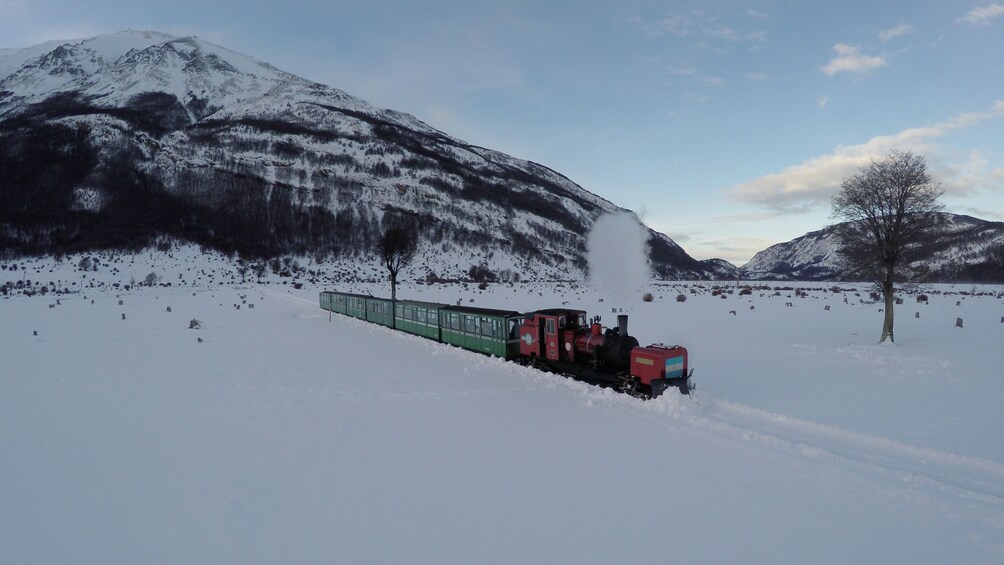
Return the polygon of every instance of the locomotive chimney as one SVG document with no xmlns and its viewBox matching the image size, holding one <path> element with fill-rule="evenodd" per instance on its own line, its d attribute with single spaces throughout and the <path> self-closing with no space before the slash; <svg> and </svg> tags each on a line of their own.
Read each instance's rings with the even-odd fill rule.
<svg viewBox="0 0 1004 565">
<path fill-rule="evenodd" d="M 617 316 L 619 334 L 623 337 L 628 335 L 628 315 L 622 314 Z"/>
</svg>

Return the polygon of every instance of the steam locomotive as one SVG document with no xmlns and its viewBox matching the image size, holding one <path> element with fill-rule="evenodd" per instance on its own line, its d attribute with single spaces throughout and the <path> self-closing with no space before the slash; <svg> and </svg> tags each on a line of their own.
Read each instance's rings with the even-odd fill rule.
<svg viewBox="0 0 1004 565">
<path fill-rule="evenodd" d="M 527 313 L 467 306 L 404 300 L 392 300 L 365 295 L 325 291 L 319 297 L 321 308 L 463 348 L 571 377 L 592 384 L 611 388 L 643 398 L 657 397 L 670 388 L 678 388 L 682 394 L 689 394 L 694 387 L 687 349 L 678 345 L 668 346 L 657 343 L 642 348 L 637 339 L 628 333 L 628 316 L 619 314 L 616 328 L 603 327 L 599 316 L 587 320 L 586 311 L 571 309 L 545 309 Z"/>
<path fill-rule="evenodd" d="M 628 315 L 619 315 L 617 328 L 603 328 L 598 317 L 587 322 L 585 310 L 549 309 L 528 313 L 519 327 L 520 349 L 518 361 L 570 376 L 597 385 L 613 387 L 624 392 L 638 396 L 654 397 L 675 386 L 684 394 L 689 394 L 694 386 L 686 348 L 678 345 L 668 346 L 657 344 L 641 347 L 637 339 L 628 333 Z"/>
</svg>

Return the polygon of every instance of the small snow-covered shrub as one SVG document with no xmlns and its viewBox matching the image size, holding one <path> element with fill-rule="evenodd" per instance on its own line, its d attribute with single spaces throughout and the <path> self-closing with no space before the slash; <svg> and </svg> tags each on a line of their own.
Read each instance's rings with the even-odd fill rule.
<svg viewBox="0 0 1004 565">
<path fill-rule="evenodd" d="M 651 302 L 653 301 L 653 297 L 652 293 L 644 293 L 641 299 L 645 302 Z"/>
<path fill-rule="evenodd" d="M 189 329 L 195 329 L 197 330 L 202 328 L 202 323 L 200 320 L 196 319 L 192 319 L 190 322 Z"/>
<path fill-rule="evenodd" d="M 676 301 L 679 302 L 684 302 L 688 299 L 686 295 L 681 293 L 676 296 Z"/>
</svg>

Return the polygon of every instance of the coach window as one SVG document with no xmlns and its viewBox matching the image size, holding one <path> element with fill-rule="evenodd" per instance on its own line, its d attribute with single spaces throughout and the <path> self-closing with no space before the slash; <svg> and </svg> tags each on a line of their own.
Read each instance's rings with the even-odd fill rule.
<svg viewBox="0 0 1004 565">
<path fill-rule="evenodd" d="M 396 308 L 396 316 L 403 319 L 404 317 L 404 307 L 401 305 L 397 305 Z"/>
<path fill-rule="evenodd" d="M 478 333 L 478 319 L 474 316 L 465 316 L 465 330 L 467 333 L 476 334 Z"/>
<path fill-rule="evenodd" d="M 450 327 L 452 330 L 459 331 L 461 328 L 459 315 L 451 313 L 450 316 Z"/>
<path fill-rule="evenodd" d="M 481 332 L 483 336 L 488 337 L 494 337 L 494 334 L 492 320 L 487 318 L 482 318 L 481 323 Z"/>
<path fill-rule="evenodd" d="M 555 324 L 555 318 L 546 318 L 546 333 L 549 335 L 553 335 L 556 333 Z"/>
<path fill-rule="evenodd" d="M 566 326 L 566 319 L 564 316 L 560 316 L 558 320 L 558 327 L 563 330 Z"/>
<path fill-rule="evenodd" d="M 421 308 L 417 308 L 416 311 L 416 319 L 418 322 L 425 323 L 427 320 L 426 312 L 425 310 Z"/>
</svg>

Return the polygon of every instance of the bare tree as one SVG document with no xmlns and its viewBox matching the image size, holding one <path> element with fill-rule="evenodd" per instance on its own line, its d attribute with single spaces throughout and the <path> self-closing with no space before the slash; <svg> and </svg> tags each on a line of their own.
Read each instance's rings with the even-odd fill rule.
<svg viewBox="0 0 1004 565">
<path fill-rule="evenodd" d="M 894 290 L 896 284 L 912 279 L 917 274 L 910 270 L 910 264 L 923 257 L 930 247 L 923 243 L 940 225 L 943 207 L 938 201 L 944 190 L 928 174 L 924 158 L 909 152 L 894 151 L 881 160 L 873 162 L 842 182 L 841 191 L 832 198 L 832 217 L 846 221 L 837 227 L 837 237 L 841 244 L 839 252 L 850 274 L 877 283 L 885 303 L 883 327 L 880 342 L 894 341 Z"/>
<path fill-rule="evenodd" d="M 402 227 L 389 227 L 379 240 L 379 249 L 381 257 L 389 273 L 392 290 L 391 297 L 392 302 L 396 300 L 396 294 L 397 276 L 401 269 L 411 263 L 417 251 L 417 240 L 414 232 Z"/>
</svg>

